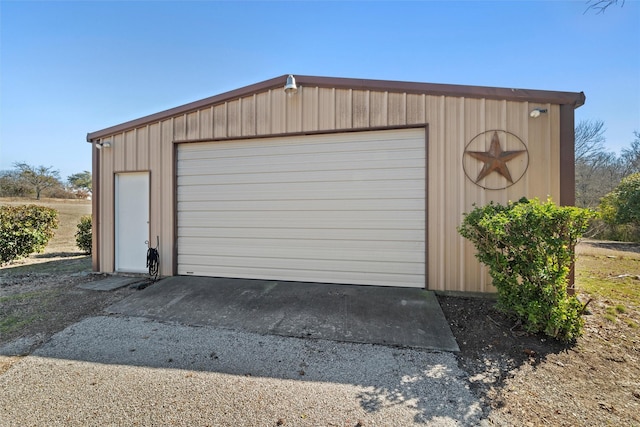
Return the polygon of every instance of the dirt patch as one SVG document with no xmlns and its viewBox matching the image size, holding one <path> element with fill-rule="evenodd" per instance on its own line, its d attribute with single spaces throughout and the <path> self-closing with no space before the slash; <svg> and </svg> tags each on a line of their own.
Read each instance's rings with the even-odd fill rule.
<svg viewBox="0 0 640 427">
<path fill-rule="evenodd" d="M 512 320 L 495 309 L 495 299 L 439 296 L 440 303 L 460 347 L 458 358 L 460 367 L 468 373 L 471 388 L 484 401 L 489 419 L 493 425 L 506 426 L 520 425 L 525 426 L 593 426 L 597 425 L 640 426 L 640 312 L 640 308 L 632 303 L 640 292 L 640 280 L 615 281 L 617 273 L 613 270 L 604 274 L 610 282 L 604 287 L 624 289 L 627 297 L 617 300 L 592 293 L 580 288 L 580 282 L 589 279 L 580 273 L 577 280 L 578 297 L 584 302 L 592 298 L 585 320 L 585 333 L 575 343 L 564 344 L 540 335 L 527 334 L 518 328 Z M 609 260 L 618 258 L 625 269 L 634 274 L 640 274 L 640 245 L 590 241 L 579 245 L 577 269 L 582 273 L 588 272 L 587 264 L 597 262 L 596 256 Z"/>
<path fill-rule="evenodd" d="M 27 353 L 46 341 L 54 334 L 87 317 L 103 314 L 103 309 L 136 291 L 125 288 L 111 292 L 101 292 L 76 288 L 80 284 L 102 279 L 105 275 L 96 275 L 91 272 L 91 257 L 79 251 L 75 244 L 75 233 L 81 216 L 91 214 L 91 202 L 86 200 L 68 200 L 44 199 L 39 201 L 28 199 L 0 199 L 0 204 L 36 204 L 51 207 L 59 212 L 59 226 L 44 252 L 14 261 L 0 268 L 0 347 L 10 343 L 20 343 L 16 348 L 19 353 Z M 19 359 L 13 357 L 0 357 L 0 374 Z"/>
<path fill-rule="evenodd" d="M 5 348 L 5 355 L 0 355 L 0 376 L 20 360 L 20 356 L 28 354 L 45 342 L 54 334 L 85 318 L 104 314 L 103 309 L 136 291 L 126 288 L 110 292 L 101 292 L 76 288 L 80 284 L 102 279 L 105 276 L 90 274 L 91 261 L 85 256 L 65 256 L 67 257 L 29 258 L 21 260 L 19 266 L 12 265 L 7 268 L 0 269 L 0 348 Z"/>
<path fill-rule="evenodd" d="M 92 274 L 86 269 L 76 270 L 86 266 L 86 257 L 79 259 L 68 259 L 49 260 L 45 263 L 31 264 L 0 270 L 0 347 L 18 338 L 36 337 L 31 346 L 36 347 L 56 333 L 76 322 L 90 316 L 101 315 L 106 307 L 129 295 L 133 290 L 125 288 L 110 292 L 101 292 L 77 288 L 80 284 L 102 279 L 106 276 Z M 50 269 L 57 272 L 41 272 Z M 35 265 L 41 268 L 35 270 Z"/>
<path fill-rule="evenodd" d="M 548 425 L 563 426 L 623 425 L 640 426 L 640 345 L 637 328 L 632 328 L 621 322 L 614 323 L 605 319 L 602 304 L 594 304 L 591 314 L 586 316 L 585 334 L 574 344 L 566 345 L 539 335 L 527 334 L 514 327 L 514 322 L 494 309 L 494 300 L 440 297 L 440 302 L 461 350 L 458 356 L 459 366 L 468 373 L 471 387 L 483 400 L 490 412 L 489 418 L 495 425 L 508 426 L 516 425 L 531 426 Z"/>
</svg>

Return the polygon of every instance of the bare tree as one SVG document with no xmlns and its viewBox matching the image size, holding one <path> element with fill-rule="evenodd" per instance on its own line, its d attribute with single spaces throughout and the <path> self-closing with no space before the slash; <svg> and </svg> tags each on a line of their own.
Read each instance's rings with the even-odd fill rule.
<svg viewBox="0 0 640 427">
<path fill-rule="evenodd" d="M 620 181 L 624 175 L 621 161 L 614 153 L 603 151 L 593 156 L 587 161 L 582 161 L 576 164 L 576 205 L 583 207 L 596 207 L 599 203 L 601 198 L 611 191 Z"/>
<path fill-rule="evenodd" d="M 13 164 L 17 170 L 22 181 L 30 186 L 35 192 L 37 201 L 38 199 L 39 201 L 42 191 L 50 187 L 60 186 L 60 176 L 58 170 L 54 170 L 52 166 L 47 167 L 43 166 L 34 167 L 24 162 L 17 162 Z"/>
<path fill-rule="evenodd" d="M 575 161 L 576 195 L 576 205 L 583 207 L 595 207 L 599 204 L 600 199 L 616 187 L 625 174 L 625 161 L 614 153 L 607 151 L 605 147 L 606 139 L 604 135 L 606 131 L 603 120 L 582 120 L 575 127 Z"/>
<path fill-rule="evenodd" d="M 595 10 L 597 14 L 603 14 L 606 10 L 608 8 L 613 5 L 620 5 L 620 7 L 624 7 L 625 0 L 588 0 L 587 2 L 588 6 L 585 13 L 590 10 Z"/>
<path fill-rule="evenodd" d="M 606 139 L 604 136 L 605 129 L 603 120 L 582 120 L 575 126 L 575 159 L 576 163 L 587 161 L 593 157 L 597 157 L 601 153 L 605 151 L 604 146 Z"/>
<path fill-rule="evenodd" d="M 0 171 L 0 197 L 22 197 L 30 193 L 30 188 L 20 179 L 20 175 L 18 171 L 14 170 L 7 170 L 3 171 Z"/>
<path fill-rule="evenodd" d="M 631 146 L 627 149 L 623 149 L 621 153 L 621 157 L 623 161 L 624 169 L 624 176 L 640 172 L 640 132 L 634 131 L 635 140 L 631 142 Z"/>
<path fill-rule="evenodd" d="M 616 187 L 624 177 L 634 173 L 640 172 L 640 132 L 634 131 L 635 140 L 631 142 L 630 147 L 622 150 L 620 156 L 606 150 L 605 145 L 606 139 L 604 135 L 605 129 L 603 120 L 583 120 L 576 125 L 575 132 L 575 171 L 576 205 L 582 207 L 597 207 L 602 198 Z"/>
</svg>

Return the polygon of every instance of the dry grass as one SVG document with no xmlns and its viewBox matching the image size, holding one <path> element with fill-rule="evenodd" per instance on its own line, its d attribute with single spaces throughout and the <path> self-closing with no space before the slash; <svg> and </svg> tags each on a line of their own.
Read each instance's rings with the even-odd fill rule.
<svg viewBox="0 0 640 427">
<path fill-rule="evenodd" d="M 623 314 L 639 317 L 640 307 L 640 246 L 632 243 L 586 241 L 577 246 L 576 273 L 576 288 L 592 297 L 601 301 L 611 308 L 607 313 L 610 320 Z M 640 320 L 636 318 L 634 323 Z"/>
</svg>

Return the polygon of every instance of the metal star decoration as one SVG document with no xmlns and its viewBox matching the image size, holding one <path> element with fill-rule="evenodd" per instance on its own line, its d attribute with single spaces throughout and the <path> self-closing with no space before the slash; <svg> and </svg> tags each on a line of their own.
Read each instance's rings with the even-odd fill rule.
<svg viewBox="0 0 640 427">
<path fill-rule="evenodd" d="M 491 173 L 496 171 L 511 183 L 514 183 L 506 163 L 525 152 L 525 150 L 511 151 L 503 151 L 501 147 L 499 138 L 497 132 L 494 132 L 491 142 L 489 150 L 485 152 L 477 151 L 466 151 L 470 156 L 484 162 L 484 165 L 475 182 L 477 183 Z"/>
</svg>

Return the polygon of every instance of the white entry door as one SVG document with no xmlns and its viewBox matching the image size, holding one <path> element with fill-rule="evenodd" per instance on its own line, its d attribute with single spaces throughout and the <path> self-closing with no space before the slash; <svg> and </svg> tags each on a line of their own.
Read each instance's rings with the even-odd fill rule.
<svg viewBox="0 0 640 427">
<path fill-rule="evenodd" d="M 115 181 L 115 271 L 120 272 L 142 273 L 146 272 L 146 258 L 147 246 L 145 242 L 149 240 L 149 172 L 136 172 L 134 173 L 117 173 Z"/>
</svg>

